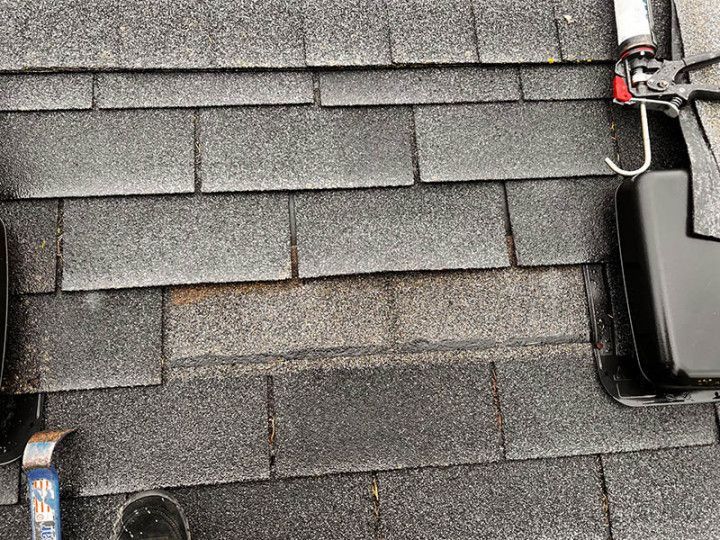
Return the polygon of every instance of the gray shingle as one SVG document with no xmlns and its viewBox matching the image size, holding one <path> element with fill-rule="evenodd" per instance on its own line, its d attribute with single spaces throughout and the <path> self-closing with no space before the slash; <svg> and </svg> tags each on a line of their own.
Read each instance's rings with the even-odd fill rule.
<svg viewBox="0 0 720 540">
<path fill-rule="evenodd" d="M 31 537 L 30 521 L 27 504 L 19 504 L 11 506 L 0 506 L 0 537 L 9 540 L 25 540 Z"/>
<path fill-rule="evenodd" d="M 496 267 L 509 266 L 509 261 L 505 236 L 505 204 L 503 187 L 495 182 L 471 185 L 431 186 L 374 190 L 307 193 L 296 197 L 298 257 L 300 277 L 304 277 L 384 271 Z"/>
<path fill-rule="evenodd" d="M 612 2 L 599 2 L 595 0 L 559 0 L 556 12 L 562 52 L 564 60 L 617 60 L 617 39 L 616 26 Z M 658 44 L 658 58 L 669 58 L 670 10 L 668 0 L 652 0 L 655 33 Z"/>
<path fill-rule="evenodd" d="M 561 58 L 554 15 L 555 0 L 545 0 L 529 2 L 498 2 L 494 0 L 473 0 L 477 32 L 477 45 L 480 62 L 486 63 L 539 62 L 553 61 Z"/>
<path fill-rule="evenodd" d="M 57 201 L 17 201 L 13 202 L 0 202 L 0 216 L 7 228 L 10 276 L 10 292 L 15 293 L 26 293 L 49 292 L 55 290 L 56 260 L 56 236 L 58 205 Z"/>
<path fill-rule="evenodd" d="M 392 58 L 395 63 L 447 63 L 478 62 L 474 21 L 470 0 L 386 0 L 390 27 Z"/>
<path fill-rule="evenodd" d="M 119 2 L 104 0 L 88 3 L 83 0 L 63 0 L 50 5 L 32 2 L 11 2 L 0 5 L 0 17 L 5 23 L 3 34 L 0 38 L 0 69 L 13 70 L 32 68 L 196 68 L 219 67 L 295 67 L 304 65 L 302 15 L 296 4 L 282 0 L 250 0 L 239 4 L 228 0 L 212 0 L 200 3 L 188 0 L 164 0 L 153 2 Z"/>
<path fill-rule="evenodd" d="M 501 407 L 503 415 L 507 457 L 513 459 L 521 459 L 635 450 L 662 447 L 708 444 L 716 441 L 715 417 L 711 406 L 663 407 L 635 409 L 620 405 L 607 395 L 598 382 L 590 345 L 565 345 L 556 347 L 516 349 L 504 359 L 496 362 Z"/>
<path fill-rule="evenodd" d="M 386 540 L 407 539 L 466 540 L 555 539 L 573 539 L 604 540 L 607 536 L 601 504 L 601 491 L 596 461 L 589 458 L 574 458 L 513 463 L 504 462 L 476 467 L 457 467 L 446 469 L 424 469 L 380 474 L 381 530 Z"/>
<path fill-rule="evenodd" d="M 58 463 L 63 471 L 63 482 L 70 494 L 84 496 L 126 492 L 154 488 L 219 483 L 268 477 L 268 459 L 266 401 L 266 379 L 265 375 L 243 373 L 240 369 L 226 366 L 192 370 L 171 370 L 162 386 L 95 390 L 49 394 L 46 405 L 47 425 L 77 427 L 78 431 L 63 446 L 58 455 Z"/>
<path fill-rule="evenodd" d="M 117 511 L 125 498 L 121 496 L 107 496 L 72 499 L 65 497 L 61 500 L 62 536 L 65 540 L 107 540 L 112 530 L 112 525 Z M 29 509 L 24 501 L 16 506 L 0 507 L 0 537 L 7 540 L 28 540 L 31 536 Z"/>
<path fill-rule="evenodd" d="M 520 99 L 520 94 L 517 70 L 509 68 L 474 67 L 465 66 L 459 67 L 341 71 L 327 71 L 320 74 L 321 103 L 326 106 L 440 103 L 500 101 Z"/>
<path fill-rule="evenodd" d="M 114 495 L 99 497 L 86 497 L 73 499 L 67 498 L 61 500 L 62 523 L 63 521 L 62 538 L 68 540 L 107 540 L 112 530 L 114 522 L 125 499 L 123 495 Z"/>
<path fill-rule="evenodd" d="M 351 471 L 366 471 L 412 467 L 493 461 L 503 458 L 489 364 L 472 353 L 446 352 L 336 359 L 288 367 L 274 375 L 274 382 L 277 470 L 280 476 L 314 475 Z"/>
<path fill-rule="evenodd" d="M 314 98 L 311 73 L 290 71 L 286 72 L 228 72 L 124 73 L 107 73 L 98 75 L 96 100 L 99 107 L 108 108 L 188 107 L 312 103 Z"/>
<path fill-rule="evenodd" d="M 245 196 L 145 197 L 141 198 L 72 200 L 65 203 L 64 232 L 64 290 L 80 290 L 194 283 L 284 279 L 290 276 L 290 256 L 287 196 L 262 194 Z"/>
<path fill-rule="evenodd" d="M 204 191 L 286 190 L 291 189 L 361 187 L 393 185 L 408 185 L 413 183 L 412 151 L 412 114 L 410 108 L 324 109 L 313 107 L 266 107 L 204 111 L 200 115 L 201 162 L 199 171 Z"/>
<path fill-rule="evenodd" d="M 92 75 L 88 74 L 22 74 L 16 75 L 6 74 L 0 76 L 0 111 L 24 111 L 54 109 L 89 109 L 92 105 Z"/>
<path fill-rule="evenodd" d="M 166 351 L 171 361 L 248 357 L 268 355 L 291 356 L 296 353 L 329 350 L 342 351 L 386 346 L 390 339 L 390 302 L 385 279 L 371 277 L 362 279 L 332 279 L 294 283 L 263 284 L 243 286 L 178 288 L 171 290 L 167 302 L 166 325 Z"/>
<path fill-rule="evenodd" d="M 561 177 L 606 174 L 605 157 L 613 152 L 610 130 L 611 122 L 607 104 L 595 101 L 568 102 L 495 103 L 471 105 L 427 106 L 417 107 L 416 114 L 419 159 L 421 179 L 426 182 L 495 179 Z"/>
<path fill-rule="evenodd" d="M 305 7 L 304 12 L 306 59 L 308 65 L 319 66 L 367 65 L 386 65 L 391 63 L 389 38 L 386 11 L 383 0 L 310 0 Z"/>
<path fill-rule="evenodd" d="M 602 178 L 585 178 L 546 180 L 528 180 L 507 183 L 508 203 L 518 263 L 522 265 L 545 265 L 582 263 L 608 260 L 616 257 L 617 243 L 615 231 L 614 194 L 620 181 L 614 177 Z"/>
<path fill-rule="evenodd" d="M 610 511 L 614 540 L 626 540 L 640 538 L 644 540 L 663 540 L 669 538 L 701 540 L 710 540 L 720 537 L 720 525 L 716 517 L 720 511 L 720 502 L 716 495 L 720 487 L 716 471 L 720 466 L 720 454 L 717 445 L 705 447 L 678 449 L 602 456 L 610 503 Z"/>
<path fill-rule="evenodd" d="M 12 463 L 14 464 L 0 466 L 0 506 L 7 505 L 12 505 L 17 503 L 19 498 L 18 496 L 20 471 L 19 462 Z"/>
<path fill-rule="evenodd" d="M 161 384 L 161 338 L 162 298 L 159 290 L 70 293 L 59 295 L 34 295 L 15 299 L 11 310 L 7 370 L 3 383 L 4 390 L 14 392 L 41 392 L 77 389 L 156 384 Z"/>
<path fill-rule="evenodd" d="M 578 268 L 552 268 L 548 269 L 520 269 L 434 274 L 398 278 L 392 281 L 396 292 L 395 307 L 398 319 L 398 339 L 400 343 L 413 343 L 421 346 L 466 343 L 484 346 L 507 343 L 525 343 L 571 341 L 585 341 L 589 339 L 586 302 L 582 275 Z"/>
<path fill-rule="evenodd" d="M 373 505 L 370 494 L 372 478 L 368 475 L 346 475 L 340 476 L 206 487 L 172 491 L 186 511 L 194 540 L 221 540 L 229 538 L 250 538 L 258 540 L 371 540 L 373 536 Z M 228 520 L 227 508 L 233 508 L 233 519 Z"/>
<path fill-rule="evenodd" d="M 119 194 L 171 193 L 193 191 L 194 180 L 192 112 L 183 111 L 125 111 L 94 113 L 88 112 L 12 113 L 0 115 L 0 175 L 5 179 L 0 194 L 9 197 L 59 197 Z"/>
<path fill-rule="evenodd" d="M 535 66 L 524 66 L 521 70 L 522 87 L 524 98 L 528 100 L 563 100 L 612 98 L 612 81 L 614 72 L 612 66 L 605 64 L 557 64 L 559 65 Z"/>
</svg>

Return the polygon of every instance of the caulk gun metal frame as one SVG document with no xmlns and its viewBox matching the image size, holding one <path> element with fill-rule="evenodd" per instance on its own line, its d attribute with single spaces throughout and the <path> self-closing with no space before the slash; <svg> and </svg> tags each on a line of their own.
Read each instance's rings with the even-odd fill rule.
<svg viewBox="0 0 720 540">
<path fill-rule="evenodd" d="M 649 129 L 647 123 L 647 109 L 660 110 L 671 117 L 677 118 L 680 114 L 680 109 L 697 97 L 709 99 L 720 99 L 720 88 L 714 88 L 707 85 L 688 83 L 683 80 L 688 72 L 720 62 L 720 52 L 701 54 L 682 59 L 664 60 L 656 59 L 657 46 L 652 27 L 652 11 L 648 0 L 615 0 L 615 12 L 618 35 L 619 60 L 616 64 L 613 85 L 614 102 L 618 105 L 640 107 L 645 161 L 641 167 L 632 171 L 621 169 L 609 159 L 605 161 L 613 171 L 624 176 L 634 176 L 646 171 L 650 167 L 651 161 Z"/>
</svg>

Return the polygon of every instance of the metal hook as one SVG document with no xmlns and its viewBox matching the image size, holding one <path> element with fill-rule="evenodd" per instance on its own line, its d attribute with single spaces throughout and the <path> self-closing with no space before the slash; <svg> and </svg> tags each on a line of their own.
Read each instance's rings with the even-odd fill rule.
<svg viewBox="0 0 720 540">
<path fill-rule="evenodd" d="M 625 170 L 619 167 L 609 158 L 605 158 L 605 161 L 609 168 L 613 170 L 617 174 L 628 177 L 632 177 L 640 174 L 648 170 L 652 161 L 652 155 L 649 128 L 648 123 L 646 103 L 641 101 L 640 106 L 641 124 L 642 128 L 643 146 L 645 158 L 643 165 L 638 169 L 631 171 Z"/>
</svg>

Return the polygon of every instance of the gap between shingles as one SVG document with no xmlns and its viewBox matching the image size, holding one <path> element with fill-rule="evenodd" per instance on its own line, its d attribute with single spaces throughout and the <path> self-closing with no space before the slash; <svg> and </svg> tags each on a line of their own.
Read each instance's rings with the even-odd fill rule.
<svg viewBox="0 0 720 540">
<path fill-rule="evenodd" d="M 58 203 L 55 237 L 55 256 L 56 260 L 55 275 L 55 292 L 60 293 L 62 289 L 63 276 L 64 272 L 64 259 L 63 255 L 64 245 L 64 200 L 60 199 Z"/>
<path fill-rule="evenodd" d="M 373 504 L 374 518 L 374 535 L 377 540 L 382 540 L 381 515 L 380 483 L 379 479 L 379 475 L 377 471 L 372 471 L 372 480 L 370 488 L 370 492 Z"/>
<path fill-rule="evenodd" d="M 276 465 L 276 450 L 277 428 L 275 409 L 274 382 L 274 379 L 272 375 L 266 375 L 267 393 L 267 408 L 268 430 L 269 467 L 269 473 L 270 479 L 275 479 L 277 476 Z"/>
<path fill-rule="evenodd" d="M 613 540 L 612 524 L 610 516 L 610 503 L 604 468 L 601 455 L 597 455 L 596 460 L 598 468 L 602 497 L 601 500 L 601 504 L 606 526 L 607 536 L 607 540 Z"/>
<path fill-rule="evenodd" d="M 195 108 L 192 113 L 193 125 L 193 164 L 194 186 L 194 192 L 197 194 L 201 193 L 202 189 L 201 181 L 199 172 L 201 163 L 201 152 L 199 136 L 199 118 L 200 114 L 199 109 Z"/>
<path fill-rule="evenodd" d="M 297 231 L 296 208 L 296 199 L 294 193 L 290 193 L 288 197 L 289 226 L 290 244 L 291 272 L 291 279 L 299 279 L 299 267 L 297 241 Z"/>
<path fill-rule="evenodd" d="M 413 173 L 414 185 L 421 185 L 419 161 L 418 141 L 416 123 L 416 106 L 410 106 L 411 112 L 411 129 L 412 133 L 411 142 L 411 153 Z"/>
<path fill-rule="evenodd" d="M 504 430 L 504 420 L 501 407 L 497 376 L 497 370 L 495 361 L 490 361 L 489 365 L 491 374 L 491 382 L 493 401 L 496 413 L 496 419 L 498 430 L 500 434 L 500 441 L 503 460 L 507 460 L 506 441 Z"/>
<path fill-rule="evenodd" d="M 509 207 L 509 199 L 507 187 L 507 182 L 502 182 L 504 202 L 504 217 L 506 233 L 506 243 L 508 252 L 508 256 L 511 267 L 518 267 L 517 254 Z"/>
</svg>

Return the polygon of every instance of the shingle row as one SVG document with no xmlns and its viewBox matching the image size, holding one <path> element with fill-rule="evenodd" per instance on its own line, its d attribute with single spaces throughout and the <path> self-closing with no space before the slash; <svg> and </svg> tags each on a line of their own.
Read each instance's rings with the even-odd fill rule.
<svg viewBox="0 0 720 540">
<path fill-rule="evenodd" d="M 181 4 L 169 9 L 162 3 L 122 6 L 103 0 L 90 7 L 78 0 L 68 0 L 51 10 L 32 3 L 21 5 L 9 3 L 0 12 L 7 28 L 0 41 L 0 70 L 51 68 L 169 69 L 328 66 L 460 63 L 540 63 L 558 60 L 613 59 L 615 54 L 615 24 L 611 4 L 588 1 L 548 0 L 532 3 L 497 2 L 488 0 L 381 0 L 281 1 L 247 2 L 239 7 L 227 0 L 215 0 L 201 6 Z M 656 28 L 662 42 L 666 36 L 669 14 L 666 0 L 655 0 Z"/>
<path fill-rule="evenodd" d="M 432 349 L 470 344 L 485 347 L 503 343 L 575 342 L 588 340 L 586 304 L 581 273 L 578 268 L 554 268 L 550 269 L 502 270 L 362 278 L 337 278 L 299 282 L 237 286 L 172 288 L 166 303 L 166 353 L 172 363 L 196 363 L 211 360 L 305 355 L 384 350 L 390 347 Z"/>
</svg>

